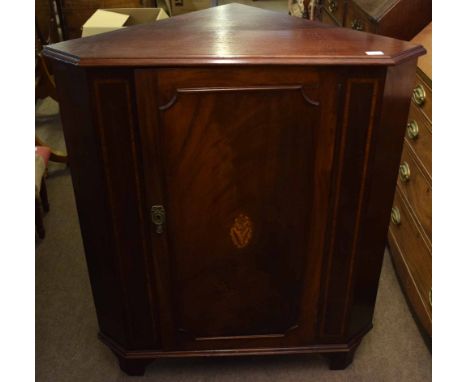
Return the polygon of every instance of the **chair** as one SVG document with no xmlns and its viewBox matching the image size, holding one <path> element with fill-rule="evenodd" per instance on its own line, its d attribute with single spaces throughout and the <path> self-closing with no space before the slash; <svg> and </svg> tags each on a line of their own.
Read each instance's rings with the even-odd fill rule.
<svg viewBox="0 0 468 382">
<path fill-rule="evenodd" d="M 45 236 L 45 231 L 43 223 L 43 213 L 49 211 L 49 205 L 46 186 L 45 183 L 45 178 L 47 175 L 47 167 L 51 152 L 50 148 L 42 146 L 37 146 L 35 149 L 35 220 L 36 232 L 42 240 Z"/>
</svg>

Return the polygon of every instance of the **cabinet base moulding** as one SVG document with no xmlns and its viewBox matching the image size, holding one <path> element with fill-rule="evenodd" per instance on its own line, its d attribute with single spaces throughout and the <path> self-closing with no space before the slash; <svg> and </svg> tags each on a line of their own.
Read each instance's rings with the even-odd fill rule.
<svg viewBox="0 0 468 382">
<path fill-rule="evenodd" d="M 103 333 L 98 333 L 98 337 L 104 344 L 110 348 L 117 358 L 122 371 L 129 375 L 139 376 L 144 375 L 146 367 L 155 360 L 163 358 L 185 358 L 208 357 L 228 357 L 286 355 L 302 354 L 321 355 L 329 361 L 329 366 L 330 370 L 342 370 L 347 368 L 353 361 L 355 353 L 360 344 L 362 339 L 373 327 L 371 324 L 362 332 L 351 339 L 348 343 L 342 344 L 326 344 L 298 347 L 270 348 L 251 348 L 204 350 L 168 351 L 146 350 L 129 351 L 125 349 Z"/>
</svg>

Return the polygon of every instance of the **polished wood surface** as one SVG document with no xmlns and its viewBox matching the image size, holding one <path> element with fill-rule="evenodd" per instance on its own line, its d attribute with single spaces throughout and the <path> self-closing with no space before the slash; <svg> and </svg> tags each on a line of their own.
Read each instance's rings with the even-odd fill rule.
<svg viewBox="0 0 468 382">
<path fill-rule="evenodd" d="M 344 46 L 341 51 L 348 50 L 353 36 L 367 36 L 343 29 L 349 40 L 338 40 L 334 29 L 299 19 L 300 25 L 312 25 L 330 45 L 315 44 L 317 60 L 311 55 L 308 60 L 318 65 L 291 65 L 287 53 L 297 58 L 301 43 L 294 40 L 277 65 L 229 65 L 222 54 L 207 61 L 200 56 L 196 65 L 145 67 L 138 58 L 131 58 L 133 66 L 122 67 L 119 55 L 99 62 L 102 52 L 94 52 L 93 63 L 106 67 L 81 66 L 60 59 L 66 55 L 53 48 L 57 84 L 74 188 L 102 341 L 117 355 L 121 368 L 131 375 L 142 374 L 149 361 L 163 357 L 188 357 L 328 353 L 332 370 L 347 367 L 363 336 L 371 329 L 374 307 L 418 54 L 423 53 L 421 47 L 383 38 L 387 45 L 404 49 L 394 52 L 395 65 L 385 66 L 389 59 L 356 60 L 338 55 L 327 60 L 338 65 L 325 65 L 318 47 Z M 222 19 L 249 31 L 254 19 L 263 26 L 277 16 L 285 29 L 295 18 L 236 5 L 202 11 L 185 16 L 185 28 L 198 29 L 202 21 L 213 29 Z M 137 35 L 165 36 L 159 22 L 148 28 L 137 27 L 107 34 L 108 47 L 115 49 L 113 41 L 143 41 L 144 47 L 152 45 Z M 226 39 L 222 45 L 234 58 L 249 51 L 239 41 Z M 73 42 L 73 48 L 90 54 L 88 39 Z M 138 55 L 152 57 L 150 62 L 161 64 L 153 48 Z M 181 16 L 167 22 L 169 31 L 179 25 Z M 123 57 L 136 46 L 122 45 Z M 256 56 L 241 58 L 244 63 L 256 62 Z M 368 35 L 369 49 L 377 36 Z M 216 43 L 211 48 L 201 47 L 216 54 Z"/>
<path fill-rule="evenodd" d="M 159 80 L 159 108 L 161 117 L 159 129 L 164 132 L 163 160 L 165 164 L 166 208 L 171 217 L 166 229 L 171 233 L 172 289 L 179 289 L 172 304 L 179 308 L 174 318 L 182 335 L 182 342 L 257 335 L 283 336 L 289 331 L 298 331 L 305 342 L 308 334 L 313 339 L 314 327 L 299 326 L 300 312 L 316 309 L 317 285 L 303 271 L 309 261 L 318 261 L 305 257 L 309 246 L 319 245 L 313 252 L 320 253 L 320 245 L 308 240 L 311 223 L 309 212 L 328 202 L 323 194 L 314 196 L 314 180 L 320 172 L 330 172 L 330 164 L 313 160 L 317 144 L 325 142 L 319 127 L 320 107 L 327 107 L 335 95 L 319 86 L 324 80 L 317 72 L 302 70 L 286 79 L 302 86 L 283 85 L 280 80 L 262 81 L 264 85 L 255 88 L 254 71 L 238 72 L 235 79 L 228 70 L 221 73 L 210 70 L 181 70 L 155 73 Z M 299 298 L 303 287 L 311 291 L 311 299 L 301 302 Z M 315 221 L 313 225 L 324 225 L 326 220 Z M 295 147 L 294 153 L 288 153 L 289 147 Z M 193 195 L 197 195 L 197 202 L 193 203 Z M 207 242 L 211 249 L 206 254 Z M 282 72 L 271 73 L 280 77 Z"/>
<path fill-rule="evenodd" d="M 375 35 L 368 35 L 339 28 L 325 28 L 323 24 L 293 17 L 287 17 L 277 12 L 268 11 L 239 4 L 229 4 L 158 21 L 153 24 L 140 25 L 125 29 L 75 40 L 66 41 L 48 46 L 44 51 L 47 56 L 82 66 L 125 66 L 129 65 L 148 66 L 209 64 L 215 65 L 250 64 L 311 64 L 334 65 L 359 64 L 366 65 L 390 65 L 402 62 L 415 55 L 423 54 L 424 50 L 420 46 Z M 383 55 L 367 55 L 367 51 L 382 51 Z"/>
</svg>

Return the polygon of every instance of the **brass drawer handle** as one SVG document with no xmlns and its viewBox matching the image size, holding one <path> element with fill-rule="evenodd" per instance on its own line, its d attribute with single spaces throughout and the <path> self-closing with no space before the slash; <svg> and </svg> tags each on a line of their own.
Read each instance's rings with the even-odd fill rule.
<svg viewBox="0 0 468 382">
<path fill-rule="evenodd" d="M 432 305 L 432 287 L 429 292 L 429 300 L 431 307 Z"/>
<path fill-rule="evenodd" d="M 357 18 L 356 18 L 352 21 L 351 26 L 351 28 L 357 31 L 362 31 L 364 30 L 364 26 L 361 20 Z"/>
<path fill-rule="evenodd" d="M 412 140 L 415 140 L 418 136 L 419 132 L 419 128 L 417 122 L 414 120 L 412 120 L 407 123 L 407 130 L 406 128 L 407 137 Z"/>
<path fill-rule="evenodd" d="M 402 162 L 399 168 L 399 176 L 402 182 L 408 182 L 410 178 L 410 168 L 407 162 Z"/>
<path fill-rule="evenodd" d="M 418 85 L 413 89 L 413 93 L 412 98 L 414 102 L 416 105 L 421 106 L 424 104 L 426 98 L 426 94 L 423 86 L 422 85 Z"/>
<path fill-rule="evenodd" d="M 400 225 L 401 223 L 401 217 L 399 209 L 396 207 L 392 207 L 391 214 L 391 222 L 395 225 Z"/>
<path fill-rule="evenodd" d="M 337 10 L 338 6 L 336 2 L 332 0 L 332 1 L 329 2 L 328 6 L 328 10 L 330 13 L 334 13 Z"/>
</svg>

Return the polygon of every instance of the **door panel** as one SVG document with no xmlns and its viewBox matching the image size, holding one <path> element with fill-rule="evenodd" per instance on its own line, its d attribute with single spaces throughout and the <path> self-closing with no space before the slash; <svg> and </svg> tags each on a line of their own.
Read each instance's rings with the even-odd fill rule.
<svg viewBox="0 0 468 382">
<path fill-rule="evenodd" d="M 167 220 L 164 234 L 155 240 L 165 240 L 164 250 L 167 260 L 168 284 L 164 291 L 171 311 L 171 323 L 176 343 L 184 347 L 201 348 L 208 342 L 229 341 L 233 342 L 265 338 L 272 344 L 282 344 L 288 338 L 306 336 L 309 342 L 314 337 L 316 321 L 310 318 L 317 302 L 318 274 L 326 215 L 327 191 L 331 163 L 318 154 L 324 152 L 332 159 L 334 129 L 319 128 L 328 120 L 321 112 L 332 102 L 331 91 L 322 90 L 318 73 L 307 71 L 279 82 L 275 75 L 252 76 L 249 70 L 231 76 L 227 73 L 216 74 L 197 71 L 158 71 L 158 127 L 163 194 Z M 306 311 L 309 319 L 303 320 Z"/>
</svg>

